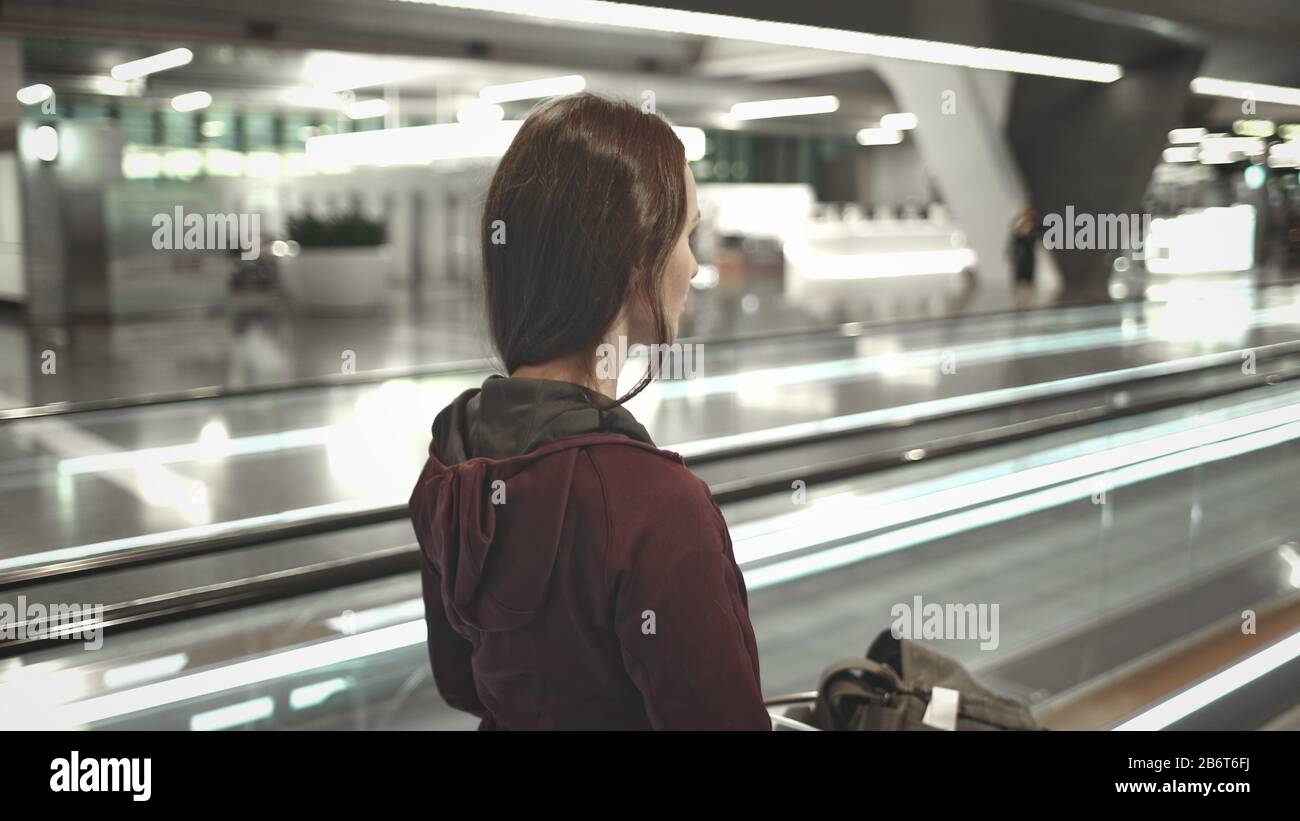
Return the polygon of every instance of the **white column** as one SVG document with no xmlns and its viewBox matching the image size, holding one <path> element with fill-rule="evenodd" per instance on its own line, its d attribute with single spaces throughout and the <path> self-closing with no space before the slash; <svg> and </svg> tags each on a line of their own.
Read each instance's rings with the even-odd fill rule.
<svg viewBox="0 0 1300 821">
<path fill-rule="evenodd" d="M 23 108 L 15 94 L 24 83 L 24 73 L 21 44 L 16 37 L 0 37 L 0 136 L 0 145 L 11 146 L 0 149 L 0 299 L 22 303 L 28 298 L 24 272 L 23 209 L 17 140 L 19 139 Z"/>
<path fill-rule="evenodd" d="M 920 125 L 906 137 L 916 141 L 923 161 L 940 190 L 953 217 L 967 235 L 968 243 L 977 255 L 977 278 L 980 288 L 987 293 L 1010 291 L 1012 283 L 1006 251 L 1014 218 L 1027 202 L 1027 192 L 1004 132 L 1013 79 L 1010 74 L 930 64 L 881 59 L 877 68 L 891 89 L 901 110 L 916 114 Z M 1037 287 L 1040 295 L 1059 291 L 1060 276 L 1051 257 L 1040 249 L 1037 272 Z"/>
</svg>

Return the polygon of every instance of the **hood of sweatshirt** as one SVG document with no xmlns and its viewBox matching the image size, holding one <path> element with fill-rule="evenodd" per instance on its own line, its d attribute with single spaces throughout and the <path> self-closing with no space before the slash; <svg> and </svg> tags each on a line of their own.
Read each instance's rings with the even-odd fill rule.
<svg viewBox="0 0 1300 821">
<path fill-rule="evenodd" d="M 645 428 L 623 407 L 599 408 L 602 397 L 574 383 L 492 376 L 479 388 L 466 391 L 438 414 L 434 423 L 428 461 L 411 497 L 412 520 L 427 560 L 439 574 L 444 602 L 453 628 L 470 638 L 475 631 L 511 630 L 531 622 L 545 603 L 561 539 L 574 472 L 581 446 L 607 440 L 655 448 Z"/>
<path fill-rule="evenodd" d="M 473 459 L 501 460 L 528 454 L 554 439 L 593 433 L 618 434 L 654 446 L 648 432 L 621 406 L 605 409 L 595 407 L 604 397 L 576 384 L 557 381 L 491 376 L 478 388 L 464 392 L 437 416 L 434 423 L 432 447 L 443 464 L 450 467 Z"/>
</svg>

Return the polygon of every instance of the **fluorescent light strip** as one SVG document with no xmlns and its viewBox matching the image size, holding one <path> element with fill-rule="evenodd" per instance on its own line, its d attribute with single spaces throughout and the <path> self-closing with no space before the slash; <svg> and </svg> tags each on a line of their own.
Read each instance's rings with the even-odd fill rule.
<svg viewBox="0 0 1300 821">
<path fill-rule="evenodd" d="M 274 713 L 275 702 L 269 695 L 236 704 L 196 714 L 191 717 L 189 730 L 194 731 L 212 731 L 225 729 L 268 718 Z"/>
<path fill-rule="evenodd" d="M 114 96 L 124 96 L 131 92 L 132 84 L 116 80 L 109 77 L 97 77 L 91 78 L 90 83 L 95 90 L 102 94 Z"/>
<path fill-rule="evenodd" d="M 464 122 L 396 128 L 311 137 L 306 143 L 306 154 L 314 164 L 325 166 L 384 165 L 426 165 L 441 160 L 500 157 L 505 153 L 522 123 L 518 120 L 504 120 L 472 117 Z M 702 129 L 694 127 L 673 127 L 674 131 L 682 141 L 686 160 L 692 162 L 702 159 L 705 154 L 705 135 Z M 384 100 L 372 100 L 349 108 L 347 114 L 354 119 L 380 116 L 388 111 Z"/>
<path fill-rule="evenodd" d="M 1201 141 L 1200 146 L 1202 154 L 1223 154 L 1240 153 L 1244 155 L 1260 154 L 1264 152 L 1266 142 L 1260 138 L 1239 136 L 1224 136 L 1222 137 L 1207 137 Z"/>
<path fill-rule="evenodd" d="M 121 716 L 260 683 L 425 643 L 427 636 L 425 621 L 419 619 L 361 634 L 328 640 L 128 690 L 95 697 L 57 708 L 53 715 L 59 726 L 85 726 Z M 1093 483 L 1085 481 L 1052 488 L 1026 498 L 1014 499 L 920 524 L 914 527 L 782 563 L 744 571 L 747 588 L 752 591 L 930 541 L 1086 497 L 1094 491 Z M 1270 431 L 1239 437 L 1112 474 L 1107 485 L 1112 488 L 1147 480 L 1210 461 L 1229 458 L 1300 437 L 1300 423 L 1292 423 Z M 417 597 L 394 607 L 420 602 Z"/>
<path fill-rule="evenodd" d="M 357 132 L 311 137 L 306 144 L 306 154 L 314 164 L 326 166 L 379 165 L 426 165 L 439 160 L 500 157 L 505 152 L 522 123 L 516 119 L 472 124 L 452 123 Z"/>
<path fill-rule="evenodd" d="M 345 691 L 352 686 L 351 679 L 343 677 L 338 677 L 297 688 L 291 691 L 289 699 L 290 707 L 295 710 L 307 709 L 324 703 L 328 698 L 336 693 Z"/>
<path fill-rule="evenodd" d="M 144 661 L 113 667 L 103 672 L 103 683 L 109 689 L 116 689 L 141 683 L 148 680 L 174 675 L 184 669 L 189 662 L 189 656 L 185 653 L 176 653 Z"/>
<path fill-rule="evenodd" d="M 769 100 L 735 103 L 730 110 L 731 117 L 738 120 L 749 120 L 828 113 L 836 112 L 839 107 L 839 99 L 833 95 Z"/>
<path fill-rule="evenodd" d="M 864 128 L 858 131 L 855 138 L 858 144 L 865 146 L 898 144 L 902 142 L 903 136 L 902 132 L 896 129 L 883 127 L 875 127 L 871 128 Z"/>
<path fill-rule="evenodd" d="M 1172 144 L 1198 144 L 1208 133 L 1207 129 L 1198 127 L 1190 127 L 1188 128 L 1180 128 L 1171 130 L 1168 134 L 1168 141 Z"/>
<path fill-rule="evenodd" d="M 1208 96 L 1215 96 L 1249 100 L 1295 106 L 1300 106 L 1300 88 L 1296 88 L 1228 80 L 1218 78 L 1198 77 L 1191 80 L 1191 90 L 1195 93 Z"/>
<path fill-rule="evenodd" d="M 114 66 L 110 72 L 112 79 L 123 82 L 139 79 L 154 73 L 188 64 L 193 60 L 193 53 L 187 48 L 178 48 L 163 53 Z"/>
<path fill-rule="evenodd" d="M 202 91 L 197 91 L 176 96 L 172 99 L 171 104 L 174 109 L 179 112 L 189 112 L 203 109 L 209 106 L 213 100 L 209 93 Z"/>
<path fill-rule="evenodd" d="M 761 20 L 727 15 L 590 0 L 549 0 L 545 4 L 532 0 L 398 0 L 445 7 L 504 14 L 583 25 L 601 25 L 644 31 L 711 37 L 974 68 L 1110 83 L 1123 77 L 1121 66 L 1114 64 L 873 34 L 832 28 Z"/>
<path fill-rule="evenodd" d="M 567 75 L 558 77 L 489 86 L 482 89 L 479 95 L 481 100 L 488 103 L 499 103 L 543 98 L 580 92 L 586 87 L 585 78 L 580 75 Z"/>
<path fill-rule="evenodd" d="M 918 118 L 914 113 L 906 112 L 887 114 L 880 119 L 880 126 L 885 129 L 889 129 L 900 131 L 915 129 L 919 122 Z"/>
<path fill-rule="evenodd" d="M 1161 730 L 1288 663 L 1300 656 L 1300 631 L 1258 652 L 1165 701 L 1114 727 L 1116 731 L 1148 730 Z"/>
</svg>

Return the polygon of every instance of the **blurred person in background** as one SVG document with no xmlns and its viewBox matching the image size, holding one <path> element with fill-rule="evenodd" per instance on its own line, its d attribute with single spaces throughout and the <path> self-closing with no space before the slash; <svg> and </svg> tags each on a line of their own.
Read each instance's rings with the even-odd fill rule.
<svg viewBox="0 0 1300 821">
<path fill-rule="evenodd" d="M 483 272 L 490 331 L 505 372 L 460 395 L 435 418 L 428 458 L 409 504 L 421 551 L 429 653 L 436 685 L 448 705 L 481 717 L 479 729 L 771 729 L 760 688 L 759 664 L 743 578 L 735 561 L 727 525 L 706 484 L 688 471 L 679 455 L 661 450 L 623 404 L 651 382 L 654 366 L 625 397 L 616 395 L 621 358 L 608 350 L 673 341 L 697 265 L 689 240 L 700 215 L 682 144 L 667 121 L 634 105 L 585 93 L 545 101 L 528 116 L 493 176 L 482 217 Z"/>
<path fill-rule="evenodd" d="M 1034 285 L 1037 247 L 1042 232 L 1038 212 L 1032 205 L 1028 205 L 1020 213 L 1013 224 L 1008 250 L 1008 257 L 1013 269 L 1014 283 L 1013 304 L 1016 309 L 1030 308 L 1034 303 Z"/>
</svg>

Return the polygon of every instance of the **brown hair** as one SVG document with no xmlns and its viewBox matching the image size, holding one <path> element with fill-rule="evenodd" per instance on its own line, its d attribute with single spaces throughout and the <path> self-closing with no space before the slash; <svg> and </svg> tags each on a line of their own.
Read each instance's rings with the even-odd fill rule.
<svg viewBox="0 0 1300 821">
<path fill-rule="evenodd" d="M 661 294 L 664 269 L 687 219 L 684 148 L 667 119 L 624 101 L 583 93 L 543 101 L 528 115 L 494 173 L 486 198 L 481 231 L 484 282 L 490 331 L 506 372 L 571 355 L 591 356 L 630 299 L 644 300 L 650 311 L 656 342 L 671 342 Z M 641 391 L 654 377 L 653 355 L 651 367 L 633 390 L 616 402 L 620 405 Z M 505 230 L 505 242 L 493 242 L 500 226 Z"/>
</svg>

